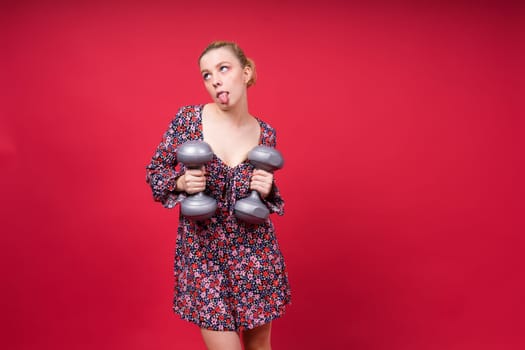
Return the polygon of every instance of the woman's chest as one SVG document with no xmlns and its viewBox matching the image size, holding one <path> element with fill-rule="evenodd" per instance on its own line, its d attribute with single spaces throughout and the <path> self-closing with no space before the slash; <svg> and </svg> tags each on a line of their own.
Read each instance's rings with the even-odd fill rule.
<svg viewBox="0 0 525 350">
<path fill-rule="evenodd" d="M 219 131 L 215 131 L 204 134 L 203 140 L 208 143 L 212 149 L 214 154 L 226 165 L 230 167 L 235 167 L 245 161 L 247 158 L 249 151 L 258 145 L 259 141 L 259 134 L 255 133 L 239 133 L 229 132 L 222 133 Z"/>
<path fill-rule="evenodd" d="M 249 186 L 253 170 L 253 166 L 246 159 L 234 167 L 230 167 L 215 155 L 213 158 L 206 166 L 207 175 L 207 181 L 206 188 L 215 198 L 230 201 L 234 201 L 243 198 L 249 194 Z"/>
</svg>

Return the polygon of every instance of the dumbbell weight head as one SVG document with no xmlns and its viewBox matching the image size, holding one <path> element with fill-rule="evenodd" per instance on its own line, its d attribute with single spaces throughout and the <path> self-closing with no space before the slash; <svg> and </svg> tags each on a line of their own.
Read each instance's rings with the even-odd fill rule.
<svg viewBox="0 0 525 350">
<path fill-rule="evenodd" d="M 193 141 L 188 141 L 178 147 L 177 152 L 177 159 L 187 167 L 190 168 L 198 168 L 208 162 L 212 160 L 213 156 L 213 152 L 210 146 L 206 142 L 197 140 L 191 140 Z"/>
<path fill-rule="evenodd" d="M 210 218 L 214 215 L 217 208 L 217 204 L 215 200 L 201 192 L 187 197 L 181 203 L 181 214 L 193 220 L 198 221 L 205 220 Z"/>
<path fill-rule="evenodd" d="M 237 201 L 234 208 L 235 210 L 235 216 L 243 221 L 253 224 L 260 224 L 266 221 L 269 215 L 269 210 L 260 199 L 258 192 L 252 191 L 249 196 L 241 200 Z"/>
<path fill-rule="evenodd" d="M 252 149 L 248 154 L 248 159 L 256 168 L 264 170 L 270 172 L 277 170 L 283 167 L 284 163 L 284 159 L 281 153 L 276 149 L 272 147 L 260 145 Z"/>
</svg>

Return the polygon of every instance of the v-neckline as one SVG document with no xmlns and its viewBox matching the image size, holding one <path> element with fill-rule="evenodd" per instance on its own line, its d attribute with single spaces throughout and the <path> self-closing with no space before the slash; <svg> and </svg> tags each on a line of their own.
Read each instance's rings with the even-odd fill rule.
<svg viewBox="0 0 525 350">
<path fill-rule="evenodd" d="M 199 139 L 204 142 L 203 125 L 203 110 L 205 105 L 203 103 L 199 109 L 199 113 L 197 114 L 198 118 L 197 118 L 199 134 Z M 243 164 L 248 163 L 248 158 L 246 158 L 242 161 L 234 166 L 228 164 L 215 154 L 212 148 L 213 157 L 221 164 L 230 170 L 235 169 Z M 260 133 L 258 142 L 258 146 L 263 144 L 263 137 L 264 129 L 261 121 L 258 117 L 254 116 L 254 117 L 258 123 L 260 129 Z M 211 149 L 211 144 L 210 147 Z"/>
</svg>

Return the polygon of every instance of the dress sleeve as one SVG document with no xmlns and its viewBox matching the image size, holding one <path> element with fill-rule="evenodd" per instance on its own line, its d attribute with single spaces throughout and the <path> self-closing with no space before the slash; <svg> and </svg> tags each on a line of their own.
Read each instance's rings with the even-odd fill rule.
<svg viewBox="0 0 525 350">
<path fill-rule="evenodd" d="M 270 193 L 266 198 L 262 200 L 270 210 L 270 213 L 276 213 L 281 216 L 284 215 L 284 201 L 282 198 L 278 187 L 274 181 L 272 189 Z"/>
<path fill-rule="evenodd" d="M 284 202 L 283 198 L 282 198 L 274 176 L 274 182 L 270 194 L 265 198 L 261 200 L 266 204 L 270 211 L 270 213 L 276 213 L 281 216 L 284 215 Z M 267 141 L 267 145 L 271 147 L 276 147 L 276 133 L 273 128 L 269 127 L 270 131 L 269 130 Z"/>
<path fill-rule="evenodd" d="M 170 124 L 167 130 L 163 135 L 162 140 L 158 146 L 150 162 L 146 167 L 146 181 L 150 186 L 152 190 L 154 200 L 162 203 L 165 208 L 173 208 L 186 197 L 184 193 L 175 192 L 177 178 L 184 173 L 183 166 L 178 165 L 176 152 L 181 140 L 180 133 L 184 132 L 183 109 L 180 109 L 176 116 Z"/>
</svg>

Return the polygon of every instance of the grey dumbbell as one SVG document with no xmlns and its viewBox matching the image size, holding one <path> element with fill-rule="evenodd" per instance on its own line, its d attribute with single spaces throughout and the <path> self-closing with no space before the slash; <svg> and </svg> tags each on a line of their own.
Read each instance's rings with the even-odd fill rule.
<svg viewBox="0 0 525 350">
<path fill-rule="evenodd" d="M 266 221 L 269 215 L 269 210 L 265 204 L 261 201 L 258 191 L 252 190 L 249 196 L 236 202 L 234 209 L 235 209 L 235 216 L 239 219 L 252 224 L 260 224 Z M 270 172 L 283 168 L 284 160 L 280 152 L 274 148 L 266 146 L 257 146 L 248 153 L 248 161 L 257 168 Z"/>
<path fill-rule="evenodd" d="M 186 142 L 177 148 L 177 157 L 178 161 L 184 164 L 188 169 L 198 169 L 205 164 L 213 159 L 213 152 L 208 144 L 203 141 L 196 140 Z M 198 221 L 211 218 L 215 213 L 217 206 L 216 200 L 201 192 L 189 196 L 181 202 L 181 213 L 190 219 Z"/>
</svg>

